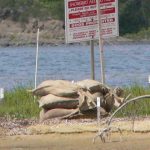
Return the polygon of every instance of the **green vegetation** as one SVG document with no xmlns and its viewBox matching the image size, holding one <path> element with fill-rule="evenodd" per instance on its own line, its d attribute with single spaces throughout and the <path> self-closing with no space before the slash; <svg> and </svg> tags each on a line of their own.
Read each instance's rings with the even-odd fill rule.
<svg viewBox="0 0 150 150">
<path fill-rule="evenodd" d="M 150 115 L 150 99 L 141 99 L 141 100 L 129 103 L 129 104 L 122 109 L 118 115 L 119 116 L 123 117 L 127 116 L 129 117 L 133 117 L 133 115 L 138 116 L 145 116 Z M 137 84 L 133 85 L 134 86 L 124 88 L 125 90 L 125 94 L 126 96 L 130 94 L 131 94 L 130 99 L 138 96 L 145 95 L 150 95 L 150 87 L 144 87 Z"/>
<path fill-rule="evenodd" d="M 0 0 L 0 19 L 5 19 L 9 18 L 13 20 L 18 21 L 22 23 L 26 22 L 31 18 L 36 18 L 41 20 L 49 18 L 53 18 L 57 19 L 64 20 L 64 0 Z M 119 12 L 120 32 L 120 36 L 128 34 L 131 37 L 129 34 L 135 33 L 134 34 L 140 33 L 141 37 L 139 38 L 145 38 L 141 35 L 146 32 L 142 31 L 147 31 L 150 26 L 150 0 L 118 0 L 119 2 Z"/>
<path fill-rule="evenodd" d="M 133 34 L 129 33 L 131 34 L 127 33 L 125 34 L 124 37 L 130 39 L 134 39 L 132 40 L 136 41 L 140 40 L 138 41 L 144 40 L 142 41 L 146 40 L 150 40 L 150 27 L 147 29 L 145 29 L 145 28 L 136 33 L 131 33 Z"/>
<path fill-rule="evenodd" d="M 40 111 L 38 107 L 37 101 L 35 101 L 33 96 L 28 92 L 27 93 L 27 88 L 23 87 L 17 87 L 11 90 L 12 91 L 7 91 L 5 94 L 5 98 L 0 104 L 0 116 L 10 116 L 12 118 L 28 118 L 37 117 L 39 115 L 39 111 Z"/>
<path fill-rule="evenodd" d="M 28 92 L 27 91 L 28 88 L 22 87 L 17 87 L 12 90 L 5 93 L 5 97 L 4 101 L 0 103 L 0 117 L 5 116 L 9 116 L 12 118 L 33 118 L 38 117 L 40 110 L 37 103 L 37 100 L 34 100 L 34 97 Z M 143 116 L 150 115 L 150 99 L 145 99 L 134 103 L 131 103 L 124 108 L 119 114 L 119 116 L 123 117 L 130 116 L 130 117 L 134 115 L 132 114 L 136 114 L 136 116 L 145 115 Z M 126 96 L 130 93 L 131 93 L 131 97 L 130 98 L 142 95 L 149 94 L 150 94 L 150 87 L 144 87 L 137 85 L 132 85 L 134 86 L 124 88 L 126 92 Z"/>
<path fill-rule="evenodd" d="M 121 35 L 123 35 L 127 33 L 136 33 L 140 31 L 140 30 L 144 28 L 147 29 L 149 27 L 150 23 L 150 1 L 148 0 L 119 0 L 119 8 L 120 30 Z"/>
</svg>

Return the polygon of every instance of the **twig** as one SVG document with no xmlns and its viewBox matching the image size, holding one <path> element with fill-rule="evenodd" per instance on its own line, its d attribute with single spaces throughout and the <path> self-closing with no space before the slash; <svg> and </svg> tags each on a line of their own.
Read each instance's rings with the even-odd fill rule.
<svg viewBox="0 0 150 150">
<path fill-rule="evenodd" d="M 115 115 L 117 113 L 124 107 L 129 103 L 133 102 L 134 101 L 140 100 L 148 98 L 150 98 L 150 95 L 145 95 L 136 97 L 132 99 L 128 100 L 127 99 L 131 96 L 129 94 L 126 99 L 124 99 L 128 101 L 124 101 L 126 102 L 124 103 L 117 109 L 116 110 L 110 117 L 106 122 L 107 126 L 106 128 L 105 128 L 100 132 L 93 138 L 93 143 L 94 143 L 96 138 L 99 137 L 100 137 L 102 142 L 103 142 L 107 141 L 105 140 L 107 136 L 108 137 L 109 136 L 111 131 L 112 127 L 110 126 L 112 119 Z M 121 136 L 122 134 L 121 130 L 118 126 L 117 129 L 120 133 Z M 115 126 L 114 128 L 116 128 Z"/>
<path fill-rule="evenodd" d="M 117 129 L 119 131 L 120 135 L 120 141 L 122 141 L 122 132 L 120 128 L 118 127 L 113 127 L 109 126 L 105 128 L 100 132 L 93 138 L 93 143 L 95 143 L 96 138 L 99 137 L 100 137 L 101 140 L 104 144 L 106 142 L 106 138 L 108 138 L 110 142 L 110 137 L 112 128 Z"/>
<path fill-rule="evenodd" d="M 136 97 L 127 101 L 123 104 L 117 109 L 116 110 L 110 117 L 107 121 L 108 126 L 109 126 L 112 120 L 112 119 L 115 115 L 117 113 L 124 107 L 129 103 L 134 101 L 143 99 L 150 98 L 150 95 L 145 95 L 137 97 Z"/>
</svg>

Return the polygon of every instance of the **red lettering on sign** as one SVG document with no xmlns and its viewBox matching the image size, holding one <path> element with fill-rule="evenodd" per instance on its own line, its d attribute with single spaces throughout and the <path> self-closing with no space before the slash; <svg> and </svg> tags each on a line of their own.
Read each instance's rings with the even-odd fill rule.
<svg viewBox="0 0 150 150">
<path fill-rule="evenodd" d="M 77 39 L 86 37 L 86 32 L 80 32 L 78 33 L 74 33 L 73 35 L 73 39 Z"/>
<path fill-rule="evenodd" d="M 108 28 L 106 29 L 102 29 L 102 35 L 112 34 L 112 28 Z"/>
<path fill-rule="evenodd" d="M 115 13 L 115 7 L 112 8 L 104 9 L 101 10 L 101 14 L 106 14 Z"/>
<path fill-rule="evenodd" d="M 68 3 L 68 8 L 82 7 L 85 6 L 96 5 L 96 0 L 80 0 L 76 1 L 72 1 Z M 115 2 L 115 0 L 100 0 L 100 4 L 109 3 Z"/>
<path fill-rule="evenodd" d="M 70 24 L 70 28 L 80 27 L 85 26 L 85 22 L 81 22 L 83 23 L 76 23 Z"/>
<path fill-rule="evenodd" d="M 100 4 L 108 3 L 115 2 L 115 0 L 100 0 Z"/>
<path fill-rule="evenodd" d="M 82 7 L 85 6 L 95 5 L 96 4 L 96 0 L 79 0 L 77 1 L 72 1 L 68 3 L 68 8 Z"/>
<path fill-rule="evenodd" d="M 88 11 L 75 13 L 69 14 L 69 19 L 74 19 L 86 17 L 95 16 L 97 15 L 97 11 L 95 10 L 91 10 L 93 11 Z"/>
<path fill-rule="evenodd" d="M 96 34 L 96 30 L 92 30 L 94 31 L 89 31 L 89 35 L 90 37 L 94 37 Z"/>
<path fill-rule="evenodd" d="M 102 19 L 102 23 L 108 23 L 115 22 L 115 18 L 105 18 L 107 19 Z"/>
<path fill-rule="evenodd" d="M 96 19 L 95 21 L 93 21 L 83 22 L 70 24 L 70 28 L 74 28 L 86 26 L 92 26 L 98 24 Z"/>
</svg>

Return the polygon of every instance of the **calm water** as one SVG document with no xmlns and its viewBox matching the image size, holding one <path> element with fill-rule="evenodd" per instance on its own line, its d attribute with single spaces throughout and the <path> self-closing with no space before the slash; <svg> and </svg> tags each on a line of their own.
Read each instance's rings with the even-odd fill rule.
<svg viewBox="0 0 150 150">
<path fill-rule="evenodd" d="M 114 86 L 123 85 L 128 85 L 132 84 L 136 82 L 144 85 L 148 85 L 148 77 L 150 74 L 150 44 L 135 44 L 131 45 L 108 45 L 104 46 L 105 54 L 105 61 L 106 83 Z M 49 79 L 59 79 L 76 80 L 74 81 L 90 78 L 90 46 L 72 45 L 65 45 L 61 46 L 51 47 L 53 46 L 40 47 L 39 52 L 38 78 L 38 83 L 44 80 Z M 9 88 L 15 86 L 13 85 L 34 83 L 35 62 L 35 58 L 36 48 L 34 47 L 8 47 L 6 48 L 0 48 L 0 87 Z M 100 74 L 99 51 L 97 46 L 95 49 L 96 80 L 100 80 Z"/>
</svg>

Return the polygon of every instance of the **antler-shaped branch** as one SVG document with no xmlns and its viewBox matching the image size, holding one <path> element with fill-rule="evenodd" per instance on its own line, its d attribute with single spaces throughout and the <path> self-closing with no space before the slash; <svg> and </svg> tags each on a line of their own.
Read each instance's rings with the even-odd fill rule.
<svg viewBox="0 0 150 150">
<path fill-rule="evenodd" d="M 110 133 L 112 128 L 116 128 L 120 133 L 121 136 L 122 134 L 122 133 L 120 129 L 121 128 L 115 127 L 111 127 L 110 125 L 113 118 L 119 111 L 129 103 L 133 102 L 134 101 L 142 100 L 143 99 L 150 98 L 150 95 L 145 95 L 136 97 L 129 100 L 126 100 L 130 97 L 130 93 L 126 98 L 124 103 L 117 109 L 114 111 L 114 112 L 106 122 L 107 126 L 106 128 L 105 128 L 94 137 L 93 142 L 95 142 L 95 139 L 98 137 L 100 137 L 103 143 L 104 142 L 105 142 L 106 135 L 108 137 Z"/>
<path fill-rule="evenodd" d="M 124 103 L 117 109 L 114 111 L 114 112 L 107 121 L 108 126 L 109 126 L 112 120 L 116 113 L 117 113 L 124 107 L 129 103 L 137 100 L 142 100 L 143 99 L 150 98 L 150 95 L 142 95 L 144 96 L 139 96 L 132 99 L 128 100 Z"/>
</svg>

